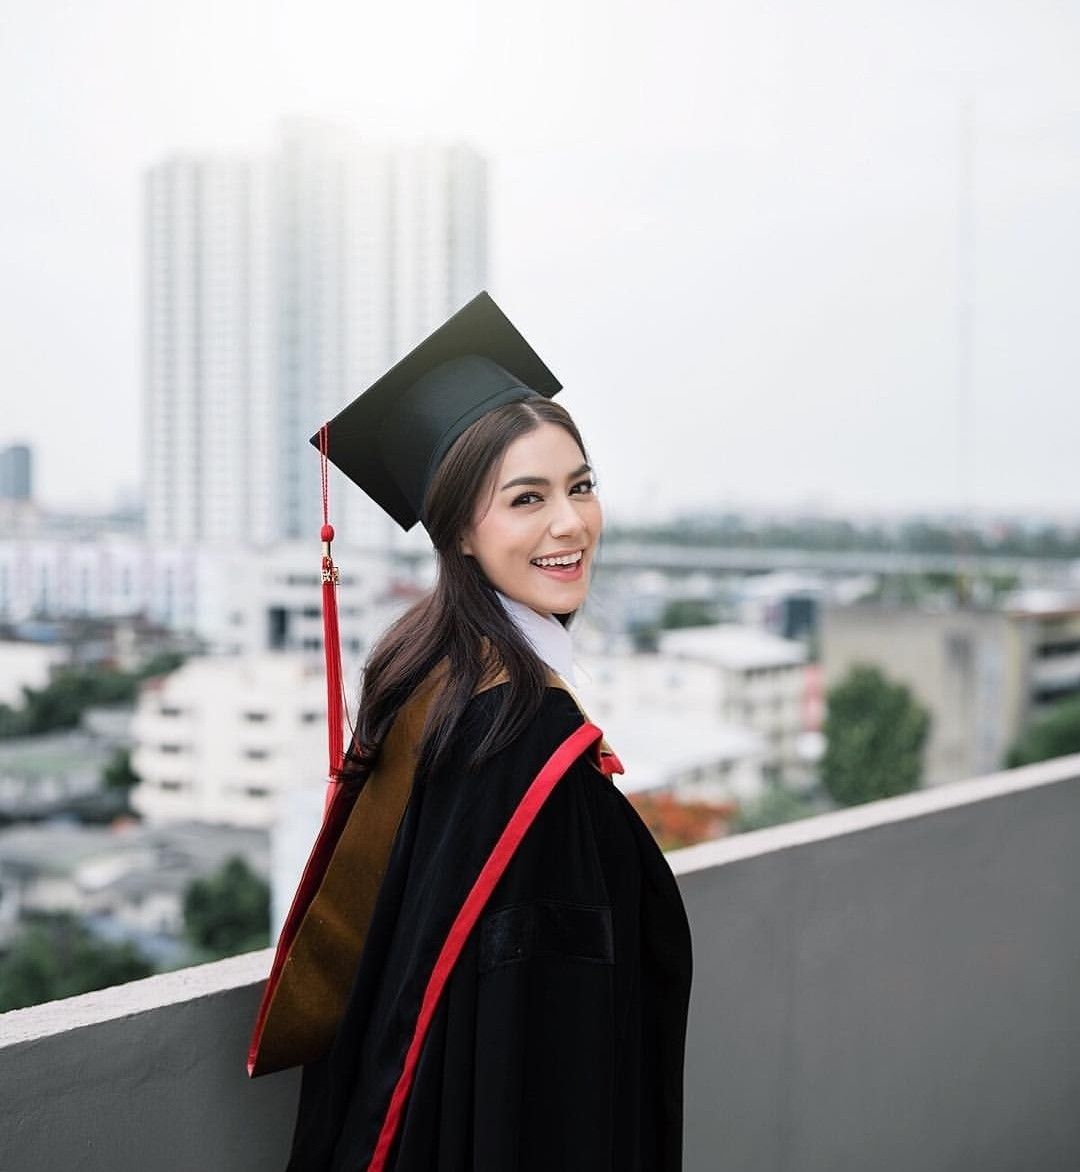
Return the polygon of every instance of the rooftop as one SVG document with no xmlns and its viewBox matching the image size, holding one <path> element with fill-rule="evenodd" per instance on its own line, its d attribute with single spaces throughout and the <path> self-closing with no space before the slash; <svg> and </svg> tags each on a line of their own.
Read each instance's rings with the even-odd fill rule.
<svg viewBox="0 0 1080 1172">
<path fill-rule="evenodd" d="M 684 628 L 661 632 L 659 650 L 665 654 L 708 662 L 732 670 L 799 665 L 805 662 L 806 652 L 802 644 L 785 639 L 753 626 L 730 623 Z"/>
<path fill-rule="evenodd" d="M 659 788 L 667 785 L 687 771 L 721 762 L 733 762 L 749 758 L 761 758 L 765 748 L 762 737 L 748 729 L 718 724 L 713 718 L 692 713 L 682 716 L 642 711 L 633 719 L 606 718 L 603 723 L 605 739 L 628 767 L 626 774 L 616 778 L 617 784 L 626 793 Z"/>
</svg>

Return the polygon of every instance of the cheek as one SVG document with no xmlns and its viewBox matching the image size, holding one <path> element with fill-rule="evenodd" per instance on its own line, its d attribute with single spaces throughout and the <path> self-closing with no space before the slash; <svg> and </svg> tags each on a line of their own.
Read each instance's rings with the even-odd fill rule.
<svg viewBox="0 0 1080 1172">
<path fill-rule="evenodd" d="M 489 513 L 481 525 L 477 526 L 472 534 L 471 545 L 474 553 L 482 563 L 494 566 L 505 560 L 517 557 L 520 551 L 528 542 L 517 519 L 511 516 L 495 515 Z"/>
</svg>

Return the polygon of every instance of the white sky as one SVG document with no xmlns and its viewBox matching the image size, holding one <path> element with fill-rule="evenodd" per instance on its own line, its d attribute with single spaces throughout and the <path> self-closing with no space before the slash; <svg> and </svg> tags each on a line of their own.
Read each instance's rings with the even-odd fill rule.
<svg viewBox="0 0 1080 1172">
<path fill-rule="evenodd" d="M 1080 510 L 1076 453 L 1080 422 L 1080 6 L 1036 0 L 893 0 L 633 3 L 559 0 L 528 6 L 500 1 L 190 0 L 170 5 L 142 0 L 0 1 L 0 443 L 25 439 L 35 445 L 40 493 L 50 503 L 106 502 L 140 476 L 139 193 L 143 168 L 174 149 L 263 148 L 283 114 L 325 115 L 378 136 L 465 137 L 493 161 L 493 267 L 489 288 L 565 381 L 564 401 L 583 425 L 608 503 L 622 514 L 695 504 L 816 503 L 837 507 L 970 506 Z M 961 427 L 955 406 L 958 113 L 965 97 L 975 104 L 976 349 L 971 409 Z"/>
</svg>

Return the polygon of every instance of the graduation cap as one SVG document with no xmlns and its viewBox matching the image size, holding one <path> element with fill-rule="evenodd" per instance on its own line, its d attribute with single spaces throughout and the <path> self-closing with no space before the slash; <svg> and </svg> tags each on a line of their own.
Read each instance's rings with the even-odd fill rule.
<svg viewBox="0 0 1080 1172">
<path fill-rule="evenodd" d="M 488 294 L 482 291 L 317 432 L 310 442 L 407 531 L 423 516 L 423 502 L 432 477 L 455 439 L 482 415 L 504 404 L 538 396 L 553 397 L 562 386 Z"/>
<path fill-rule="evenodd" d="M 328 704 L 329 773 L 334 785 L 340 784 L 344 760 L 344 718 L 348 713 L 341 663 L 336 592 L 339 575 L 330 550 L 335 531 L 328 520 L 327 461 L 334 463 L 406 531 L 422 518 L 424 501 L 431 478 L 456 438 L 485 413 L 505 404 L 539 396 L 551 398 L 562 386 L 488 294 L 482 291 L 310 438 L 321 454 L 323 522 L 322 593 Z M 332 800 L 333 784 L 327 798 L 327 812 Z"/>
</svg>

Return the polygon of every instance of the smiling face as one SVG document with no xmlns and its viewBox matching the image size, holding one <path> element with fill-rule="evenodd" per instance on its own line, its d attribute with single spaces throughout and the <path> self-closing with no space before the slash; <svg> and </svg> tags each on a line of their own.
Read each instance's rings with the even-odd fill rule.
<svg viewBox="0 0 1080 1172">
<path fill-rule="evenodd" d="M 490 496 L 482 494 L 479 511 L 462 538 L 462 551 L 476 560 L 490 583 L 498 590 L 544 616 L 569 613 L 581 607 L 588 590 L 592 561 L 602 526 L 602 513 L 591 471 L 577 443 L 565 428 L 546 421 L 509 444 L 496 471 Z"/>
</svg>

